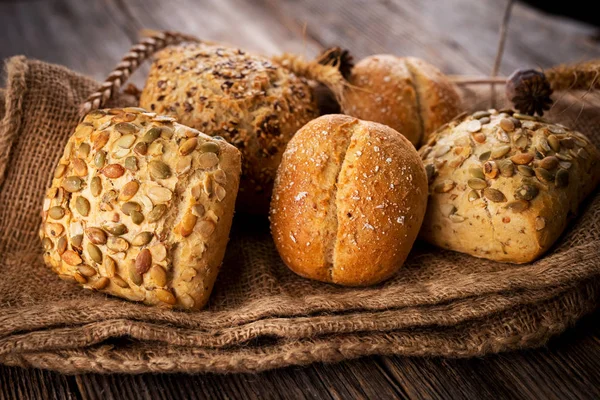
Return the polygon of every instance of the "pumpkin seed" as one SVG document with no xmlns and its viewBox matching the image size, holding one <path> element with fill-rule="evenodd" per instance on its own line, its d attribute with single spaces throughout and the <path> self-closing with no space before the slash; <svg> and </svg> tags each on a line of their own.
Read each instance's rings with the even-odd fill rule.
<svg viewBox="0 0 600 400">
<path fill-rule="evenodd" d="M 528 153 L 520 153 L 512 156 L 510 159 L 514 164 L 520 165 L 524 165 L 530 163 L 533 159 L 534 158 L 532 154 Z"/>
<path fill-rule="evenodd" d="M 75 176 L 71 176 L 66 178 L 65 178 L 62 183 L 62 187 L 68 192 L 72 193 L 80 191 L 82 188 L 83 182 L 81 178 Z"/>
<path fill-rule="evenodd" d="M 62 280 L 72 283 L 75 283 L 76 281 L 74 277 L 70 275 L 60 274 L 59 273 L 59 278 Z"/>
<path fill-rule="evenodd" d="M 107 241 L 107 235 L 102 229 L 94 227 L 90 227 L 85 229 L 85 233 L 91 243 L 96 244 L 105 244 Z"/>
<path fill-rule="evenodd" d="M 107 143 L 109 139 L 110 135 L 108 131 L 101 131 L 103 132 L 98 132 L 92 141 L 93 147 L 95 150 L 99 150 L 103 148 Z"/>
<path fill-rule="evenodd" d="M 487 187 L 487 182 L 483 179 L 476 178 L 472 178 L 468 180 L 468 186 L 473 189 L 477 190 L 481 190 Z"/>
<path fill-rule="evenodd" d="M 520 150 L 526 150 L 526 149 L 528 145 L 528 138 L 524 135 L 522 135 L 515 139 L 515 143 L 516 147 Z"/>
<path fill-rule="evenodd" d="M 555 185 L 558 187 L 564 187 L 568 186 L 569 182 L 569 174 L 567 170 L 563 169 L 559 169 L 556 174 L 555 179 Z"/>
<path fill-rule="evenodd" d="M 152 232 L 144 231 L 146 232 L 141 232 L 134 237 L 131 243 L 132 245 L 140 247 L 146 245 L 151 241 L 153 237 L 153 233 Z"/>
<path fill-rule="evenodd" d="M 444 204 L 440 205 L 440 210 L 441 214 L 445 217 L 449 217 L 452 214 L 457 210 L 455 206 L 452 204 Z"/>
<path fill-rule="evenodd" d="M 558 160 L 556 157 L 552 156 L 548 156 L 543 159 L 539 162 L 539 166 L 547 170 L 551 170 L 557 167 L 558 165 Z"/>
<path fill-rule="evenodd" d="M 476 200 L 480 197 L 476 190 L 471 190 L 468 195 L 468 200 L 471 202 Z"/>
<path fill-rule="evenodd" d="M 44 237 L 42 240 L 42 245 L 45 251 L 49 251 L 53 248 L 54 244 L 53 244 L 52 240 L 47 237 Z"/>
<path fill-rule="evenodd" d="M 130 281 L 131 280 L 135 285 L 140 286 L 143 282 L 143 276 L 137 271 L 136 266 L 133 262 L 132 264 L 130 264 L 128 269 Z"/>
<path fill-rule="evenodd" d="M 147 143 L 151 143 L 157 139 L 161 134 L 161 128 L 157 127 L 152 127 L 154 128 L 149 129 L 144 135 L 142 139 L 143 142 Z"/>
<path fill-rule="evenodd" d="M 75 272 L 73 275 L 73 277 L 78 283 L 83 284 L 87 283 L 87 278 L 78 272 Z"/>
<path fill-rule="evenodd" d="M 499 171 L 498 168 L 497 163 L 493 161 L 488 161 L 484 163 L 483 168 L 484 175 L 488 178 L 493 179 L 497 177 Z"/>
<path fill-rule="evenodd" d="M 108 238 L 106 245 L 111 251 L 116 252 L 122 252 L 126 251 L 129 247 L 129 242 L 126 240 L 120 237 L 114 237 L 112 236 Z"/>
<path fill-rule="evenodd" d="M 435 175 L 435 168 L 433 164 L 429 164 L 425 165 L 425 169 L 427 178 L 427 180 L 430 184 L 432 180 Z"/>
<path fill-rule="evenodd" d="M 534 171 L 531 167 L 524 165 L 518 165 L 517 168 L 518 172 L 522 175 L 527 177 L 531 177 L 535 175 Z"/>
<path fill-rule="evenodd" d="M 429 154 L 432 150 L 432 147 L 426 145 L 419 149 L 418 153 L 421 155 L 421 159 L 424 160 L 426 159 Z"/>
<path fill-rule="evenodd" d="M 434 187 L 434 191 L 437 193 L 444 193 L 448 192 L 453 189 L 456 185 L 455 181 L 449 180 L 444 180 L 444 181 L 438 184 Z"/>
<path fill-rule="evenodd" d="M 91 179 L 90 186 L 91 194 L 95 197 L 99 196 L 101 194 L 102 190 L 102 185 L 100 177 L 96 176 Z"/>
<path fill-rule="evenodd" d="M 67 247 L 67 241 L 66 236 L 61 236 L 58 241 L 57 244 L 57 252 L 60 256 L 61 255 L 66 251 Z"/>
<path fill-rule="evenodd" d="M 552 150 L 546 138 L 542 137 L 540 137 L 536 149 L 541 153 L 545 155 L 548 155 Z"/>
<path fill-rule="evenodd" d="M 198 142 L 197 138 L 193 137 L 184 141 L 179 148 L 179 153 L 184 156 L 189 154 L 193 151 L 194 151 L 197 146 Z"/>
<path fill-rule="evenodd" d="M 490 112 L 486 111 L 477 111 L 473 113 L 472 116 L 475 119 L 480 119 L 485 117 L 489 117 L 491 114 Z"/>
<path fill-rule="evenodd" d="M 82 158 L 86 158 L 89 154 L 90 150 L 90 146 L 88 143 L 82 142 L 79 146 L 77 152 L 77 156 Z"/>
<path fill-rule="evenodd" d="M 150 252 L 147 248 L 143 248 L 140 252 L 136 257 L 135 262 L 135 270 L 141 275 L 147 272 L 150 267 L 152 263 L 152 257 Z"/>
<path fill-rule="evenodd" d="M 214 192 L 218 202 L 222 201 L 226 196 L 226 192 L 225 188 L 220 185 L 215 183 L 214 186 Z"/>
<path fill-rule="evenodd" d="M 589 155 L 587 151 L 583 148 L 580 148 L 577 153 L 577 156 L 582 159 L 587 160 L 589 159 Z"/>
<path fill-rule="evenodd" d="M 53 237 L 58 237 L 62 234 L 64 230 L 64 226 L 60 224 L 56 223 L 47 223 L 46 226 L 46 230 L 49 235 Z"/>
<path fill-rule="evenodd" d="M 546 224 L 546 221 L 544 217 L 541 217 L 537 216 L 535 222 L 535 227 L 537 231 L 539 231 L 545 228 Z"/>
<path fill-rule="evenodd" d="M 522 120 L 532 121 L 536 121 L 536 118 L 533 116 L 528 115 L 519 113 L 515 113 L 514 112 L 513 117 Z"/>
<path fill-rule="evenodd" d="M 136 133 L 139 129 L 137 126 L 128 122 L 120 122 L 115 125 L 114 128 L 116 130 L 120 133 L 124 135 Z M 135 141 L 135 136 L 134 139 Z"/>
<path fill-rule="evenodd" d="M 188 236 L 192 233 L 197 222 L 197 216 L 192 213 L 188 212 L 183 217 L 181 221 L 176 229 L 179 234 L 184 237 Z"/>
<path fill-rule="evenodd" d="M 213 233 L 216 227 L 216 225 L 213 221 L 206 219 L 204 219 L 197 224 L 197 230 L 202 237 L 207 238 Z"/>
<path fill-rule="evenodd" d="M 83 216 L 88 216 L 90 211 L 90 204 L 88 200 L 84 197 L 82 196 L 78 196 L 75 202 L 75 206 L 78 212 Z"/>
<path fill-rule="evenodd" d="M 122 288 L 128 288 L 129 286 L 129 284 L 118 275 L 116 275 L 112 278 L 112 282 L 116 285 Z"/>
<path fill-rule="evenodd" d="M 212 179 L 210 175 L 206 174 L 205 175 L 203 181 L 203 188 L 206 195 L 210 196 L 213 192 Z"/>
<path fill-rule="evenodd" d="M 72 160 L 73 170 L 76 176 L 78 176 L 83 177 L 87 175 L 87 166 L 85 162 L 80 158 L 76 158 Z"/>
<path fill-rule="evenodd" d="M 554 175 L 550 172 L 547 170 L 543 168 L 534 168 L 534 172 L 539 181 L 546 182 L 553 182 L 554 180 Z"/>
<path fill-rule="evenodd" d="M 129 149 L 134 143 L 136 139 L 136 136 L 131 134 L 126 134 L 121 137 L 115 142 L 116 146 L 117 146 L 123 149 Z"/>
<path fill-rule="evenodd" d="M 176 299 L 174 295 L 169 291 L 164 289 L 157 289 L 153 292 L 155 292 L 156 296 L 160 301 L 170 305 L 175 305 L 176 303 Z"/>
<path fill-rule="evenodd" d="M 505 143 L 510 143 L 510 139 L 509 135 L 505 132 L 500 130 L 500 131 L 497 132 L 497 136 L 499 141 Z"/>
<path fill-rule="evenodd" d="M 166 285 L 167 283 L 167 275 L 165 270 L 159 265 L 154 264 L 150 269 L 148 273 L 151 281 L 157 286 L 161 287 Z"/>
<path fill-rule="evenodd" d="M 571 162 L 565 161 L 560 161 L 559 164 L 559 166 L 563 169 L 567 170 L 571 168 L 572 164 Z"/>
<path fill-rule="evenodd" d="M 189 267 L 191 268 L 186 268 L 181 274 L 180 276 L 183 281 L 188 282 L 192 281 L 193 278 L 197 275 L 197 271 L 193 268 Z"/>
<path fill-rule="evenodd" d="M 536 186 L 527 184 L 522 184 L 516 191 L 514 195 L 516 199 L 531 201 L 532 200 L 538 195 L 539 191 L 539 190 Z"/>
<path fill-rule="evenodd" d="M 512 148 L 508 145 L 496 145 L 492 150 L 491 154 L 491 158 L 496 159 L 500 158 L 507 154 L 510 150 Z"/>
<path fill-rule="evenodd" d="M 151 199 L 153 203 L 163 203 L 171 200 L 172 194 L 172 192 L 168 189 L 163 187 L 157 186 L 155 186 L 150 188 L 147 195 Z"/>
<path fill-rule="evenodd" d="M 118 223 L 118 224 L 109 225 L 107 224 L 103 226 L 104 230 L 108 231 L 111 234 L 115 236 L 120 236 L 128 232 L 128 231 L 127 227 L 123 224 L 122 223 Z"/>
<path fill-rule="evenodd" d="M 164 215 L 167 210 L 167 206 L 163 204 L 159 204 L 155 206 L 154 206 L 152 210 L 148 214 L 148 221 L 149 223 L 153 223 L 157 221 Z"/>
<path fill-rule="evenodd" d="M 109 278 L 105 277 L 100 277 L 90 285 L 91 288 L 95 290 L 102 290 L 106 288 L 110 282 Z"/>
<path fill-rule="evenodd" d="M 488 117 L 484 117 L 479 119 L 480 123 L 483 125 L 489 124 L 491 121 L 492 120 Z"/>
<path fill-rule="evenodd" d="M 560 149 L 560 141 L 555 135 L 551 135 L 547 137 L 548 143 L 553 151 L 558 152 Z"/>
<path fill-rule="evenodd" d="M 198 131 L 194 129 L 187 129 L 185 132 L 185 136 L 189 138 L 195 137 L 199 136 L 199 131 Z"/>
<path fill-rule="evenodd" d="M 136 157 L 134 156 L 130 156 L 125 159 L 124 166 L 127 169 L 131 171 L 136 171 L 139 169 L 138 165 L 138 161 Z"/>
<path fill-rule="evenodd" d="M 529 201 L 520 199 L 521 200 L 516 200 L 509 202 L 506 206 L 506 208 L 516 213 L 520 213 L 524 211 L 529 208 L 530 204 Z"/>
<path fill-rule="evenodd" d="M 130 216 L 133 223 L 137 225 L 140 225 L 144 220 L 144 216 L 141 212 L 133 210 L 130 211 Z"/>
<path fill-rule="evenodd" d="M 115 179 L 120 177 L 124 174 L 125 170 L 121 165 L 117 164 L 110 164 L 106 166 L 100 171 L 108 178 Z"/>
<path fill-rule="evenodd" d="M 176 169 L 176 173 L 179 175 L 183 174 L 189 171 L 191 167 L 192 160 L 191 156 L 182 156 L 177 160 Z"/>
<path fill-rule="evenodd" d="M 158 243 L 153 246 L 150 249 L 151 252 L 154 260 L 158 262 L 161 262 L 165 260 L 167 255 L 167 250 L 164 244 L 160 243 Z"/>
<path fill-rule="evenodd" d="M 515 127 L 515 126 L 514 122 L 510 119 L 506 118 L 504 118 L 500 120 L 499 124 L 502 129 L 506 132 L 510 132 L 514 131 Z"/>
<path fill-rule="evenodd" d="M 481 132 L 477 132 L 472 134 L 474 140 L 479 143 L 485 143 L 486 141 L 486 136 Z"/>
<path fill-rule="evenodd" d="M 521 121 L 511 116 L 511 117 L 508 118 L 513 122 L 513 123 L 515 127 L 516 128 L 520 128 L 521 126 Z"/>
<path fill-rule="evenodd" d="M 202 217 L 204 215 L 205 211 L 205 207 L 201 204 L 197 204 L 193 206 L 192 206 L 191 210 L 192 214 L 198 217 Z"/>
<path fill-rule="evenodd" d="M 94 157 L 94 162 L 95 166 L 99 169 L 101 169 L 104 167 L 106 160 L 106 152 L 101 150 L 97 152 Z"/>
<path fill-rule="evenodd" d="M 490 188 L 485 188 L 483 191 L 483 196 L 489 200 L 493 202 L 505 202 L 506 198 L 502 192 L 496 189 Z"/>
<path fill-rule="evenodd" d="M 125 203 L 121 206 L 121 210 L 124 214 L 129 216 L 131 211 L 141 211 L 141 207 L 139 203 L 130 201 Z"/>
<path fill-rule="evenodd" d="M 200 152 L 205 153 L 214 153 L 218 154 L 220 150 L 219 145 L 213 142 L 207 141 L 201 145 Z"/>
<path fill-rule="evenodd" d="M 54 178 L 58 179 L 62 177 L 65 173 L 67 170 L 67 165 L 65 164 L 59 164 L 56 169 L 55 171 Z"/>
<path fill-rule="evenodd" d="M 567 149 L 573 149 L 575 145 L 575 141 L 571 138 L 562 138 L 564 139 L 560 139 L 560 144 Z"/>
<path fill-rule="evenodd" d="M 505 160 L 501 160 L 501 162 L 499 162 L 499 166 L 500 174 L 505 177 L 511 177 L 514 175 L 515 171 L 515 167 L 512 161 L 507 159 Z"/>
<path fill-rule="evenodd" d="M 171 139 L 174 133 L 174 130 L 171 128 L 167 126 L 162 126 L 161 129 L 161 138 L 168 140 Z"/>
<path fill-rule="evenodd" d="M 482 162 L 483 162 L 487 161 L 490 157 L 491 155 L 491 151 L 486 151 L 479 156 L 479 160 Z"/>
<path fill-rule="evenodd" d="M 165 163 L 161 161 L 157 160 L 153 160 L 148 163 L 149 174 L 156 179 L 168 179 L 171 175 L 171 170 L 169 166 Z"/>
<path fill-rule="evenodd" d="M 94 110 L 87 114 L 86 117 L 89 117 L 93 119 L 97 119 L 102 117 L 106 115 L 106 112 L 102 110 Z"/>
<path fill-rule="evenodd" d="M 474 133 L 480 131 L 482 126 L 481 127 L 481 122 L 478 120 L 472 120 L 466 123 L 466 130 L 471 133 Z"/>
<path fill-rule="evenodd" d="M 81 249 L 82 244 L 83 240 L 83 236 L 82 234 L 78 234 L 71 237 L 71 243 L 72 247 L 76 248 Z"/>
<path fill-rule="evenodd" d="M 148 146 L 146 142 L 138 142 L 134 147 L 133 151 L 137 154 L 141 156 L 142 156 L 146 155 L 148 150 Z"/>
<path fill-rule="evenodd" d="M 466 218 L 457 214 L 451 214 L 449 217 L 449 218 L 453 223 L 457 223 L 464 222 Z"/>
<path fill-rule="evenodd" d="M 75 251 L 71 250 L 66 250 L 61 256 L 62 260 L 68 264 L 74 266 L 76 266 L 82 263 L 82 260 L 80 256 Z"/>
<path fill-rule="evenodd" d="M 444 145 L 437 148 L 435 153 L 435 157 L 439 157 L 443 156 L 448 153 L 451 149 L 451 147 L 447 145 Z"/>
<path fill-rule="evenodd" d="M 131 199 L 138 191 L 140 186 L 138 182 L 136 181 L 131 181 L 123 185 L 123 186 L 120 193 L 118 197 L 119 201 L 127 201 Z"/>
<path fill-rule="evenodd" d="M 109 256 L 105 256 L 104 259 L 104 267 L 106 276 L 110 277 L 114 277 L 115 275 L 117 266 L 115 261 Z"/>
<path fill-rule="evenodd" d="M 58 220 L 63 218 L 65 214 L 65 209 L 59 206 L 52 206 L 48 211 L 48 215 L 53 219 Z"/>
<path fill-rule="evenodd" d="M 87 248 L 87 250 L 92 260 L 98 263 L 102 263 L 102 253 L 99 248 L 95 245 L 91 243 L 88 243 Z"/>
</svg>

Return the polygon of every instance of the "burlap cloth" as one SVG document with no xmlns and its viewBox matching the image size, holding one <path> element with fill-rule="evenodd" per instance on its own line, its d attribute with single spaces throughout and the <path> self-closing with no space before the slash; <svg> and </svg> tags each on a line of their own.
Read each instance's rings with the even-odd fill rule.
<svg viewBox="0 0 600 400">
<path fill-rule="evenodd" d="M 137 304 L 91 292 L 61 280 L 43 265 L 37 232 L 43 195 L 67 139 L 77 123 L 76 108 L 98 83 L 61 67 L 17 57 L 7 62 L 6 87 L 0 95 L 0 187 L 0 362 L 10 365 L 31 366 L 71 373 L 88 371 L 138 373 L 144 372 L 255 371 L 319 361 L 334 361 L 372 354 L 390 354 L 462 357 L 540 346 L 597 306 L 600 279 L 600 195 L 596 191 L 554 249 L 540 261 L 529 265 L 513 265 L 487 261 L 417 243 L 401 272 L 391 281 L 369 288 L 345 288 L 305 280 L 291 273 L 281 261 L 270 238 L 267 221 L 236 218 L 226 257 L 208 308 L 198 313 L 176 312 Z M 600 145 L 600 117 L 594 108 L 581 109 L 581 102 L 552 118 L 578 128 Z M 472 107 L 475 100 L 489 102 L 489 94 L 464 93 Z"/>
</svg>

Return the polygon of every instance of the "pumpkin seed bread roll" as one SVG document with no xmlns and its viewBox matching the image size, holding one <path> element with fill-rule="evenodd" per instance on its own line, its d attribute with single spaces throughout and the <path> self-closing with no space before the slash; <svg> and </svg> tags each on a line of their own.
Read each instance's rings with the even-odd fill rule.
<svg viewBox="0 0 600 400">
<path fill-rule="evenodd" d="M 176 117 L 180 123 L 200 130 L 211 136 L 220 136 L 239 149 L 243 156 L 242 176 L 237 211 L 267 215 L 274 177 L 286 144 L 296 131 L 307 122 L 319 115 L 317 105 L 308 82 L 264 57 L 248 53 L 234 48 L 196 43 L 188 43 L 167 48 L 157 54 L 140 99 L 141 106 L 155 112 Z"/>
<path fill-rule="evenodd" d="M 161 116 L 136 108 L 96 110 L 86 116 L 68 141 L 43 204 L 43 222 L 40 232 L 44 249 L 44 261 L 63 279 L 80 283 L 85 287 L 146 304 L 188 309 L 199 309 L 207 303 L 223 258 L 230 229 L 241 169 L 241 156 L 237 149 L 224 141 L 213 138 L 178 123 L 171 117 Z"/>
<path fill-rule="evenodd" d="M 441 247 L 493 260 L 517 263 L 531 262 L 548 250 L 561 234 L 583 200 L 594 190 L 600 179 L 600 152 L 585 136 L 560 125 L 550 124 L 541 119 L 506 111 L 489 110 L 458 118 L 439 130 L 420 151 L 428 175 L 430 196 L 428 208 L 420 235 L 428 241 Z"/>
<path fill-rule="evenodd" d="M 342 106 L 344 113 L 363 119 L 377 122 L 387 125 L 401 133 L 416 147 L 427 140 L 429 134 L 461 112 L 460 98 L 453 83 L 435 67 L 417 58 L 409 57 L 399 57 L 384 54 L 367 57 L 356 64 L 349 79 L 350 84 L 344 95 Z"/>
<path fill-rule="evenodd" d="M 387 126 L 342 115 L 327 115 L 307 123 L 289 142 L 276 178 L 270 214 L 272 236 L 283 260 L 292 271 L 307 278 L 349 286 L 362 286 L 375 284 L 391 277 L 403 264 L 416 238 L 424 216 L 427 200 L 427 183 L 425 171 L 417 152 L 406 138 Z"/>
</svg>

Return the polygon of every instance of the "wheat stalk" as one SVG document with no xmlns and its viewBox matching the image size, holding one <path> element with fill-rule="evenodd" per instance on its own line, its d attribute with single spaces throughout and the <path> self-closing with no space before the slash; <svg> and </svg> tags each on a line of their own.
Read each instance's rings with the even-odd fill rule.
<svg viewBox="0 0 600 400">
<path fill-rule="evenodd" d="M 166 31 L 143 30 L 141 34 L 145 37 L 138 43 L 132 46 L 129 51 L 116 66 L 99 88 L 98 90 L 91 94 L 81 106 L 79 110 L 79 114 L 81 118 L 91 111 L 103 107 L 109 99 L 115 95 L 133 72 L 139 67 L 139 65 L 158 51 L 170 45 L 177 44 L 184 42 L 199 42 L 200 40 L 194 37 L 176 32 Z"/>
</svg>

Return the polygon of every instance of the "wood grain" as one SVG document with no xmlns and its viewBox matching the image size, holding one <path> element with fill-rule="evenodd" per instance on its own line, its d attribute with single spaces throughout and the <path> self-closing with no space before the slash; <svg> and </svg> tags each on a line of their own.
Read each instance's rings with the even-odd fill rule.
<svg viewBox="0 0 600 400">
<path fill-rule="evenodd" d="M 0 2 L 0 58 L 20 54 L 60 64 L 102 80 L 137 37 L 141 28 L 179 30 L 206 39 L 227 42 L 251 50 L 267 54 L 294 52 L 312 57 L 325 47 L 340 45 L 350 49 L 356 58 L 383 52 L 421 57 L 451 74 L 488 74 L 492 68 L 504 2 L 465 0 L 408 0 L 404 1 L 342 0 L 205 0 L 95 0 L 86 2 L 74 0 Z M 76 376 L 65 376 L 41 370 L 0 367 L 0 399 L 28 398 L 35 399 L 111 399 L 234 398 L 249 399 L 292 398 L 296 399 L 387 398 L 429 399 L 434 398 L 508 399 L 513 398 L 583 399 L 600 398 L 600 310 L 543 349 L 496 355 L 477 359 L 458 359 L 387 357 L 370 357 L 331 365 L 317 364 L 306 367 L 293 367 L 256 374 L 220 375 L 149 375 L 134 376 L 89 374 Z M 514 7 L 500 73 L 506 75 L 519 66 L 548 66 L 600 56 L 600 45 L 589 38 L 598 33 L 589 26 L 544 14 L 519 3 Z M 133 79 L 142 85 L 147 69 L 146 65 Z"/>
</svg>

